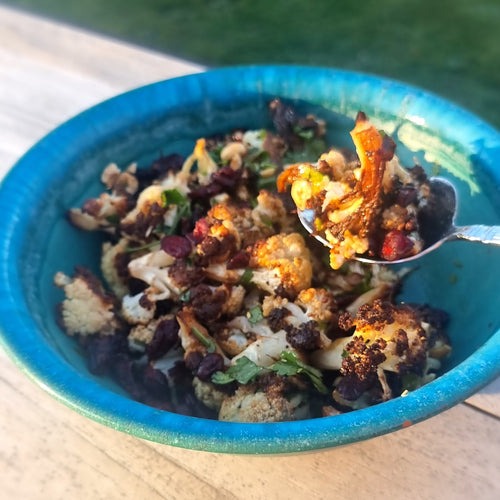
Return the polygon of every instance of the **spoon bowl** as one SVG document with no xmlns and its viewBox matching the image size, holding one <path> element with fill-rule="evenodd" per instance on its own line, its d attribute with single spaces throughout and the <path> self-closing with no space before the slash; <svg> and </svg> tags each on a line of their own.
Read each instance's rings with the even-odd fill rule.
<svg viewBox="0 0 500 500">
<path fill-rule="evenodd" d="M 424 248 L 416 254 L 390 261 L 357 254 L 353 259 L 361 262 L 373 264 L 400 264 L 415 260 L 435 250 L 445 242 L 455 239 L 460 239 L 492 245 L 500 246 L 500 226 L 473 225 L 457 227 L 454 222 L 457 210 L 457 193 L 452 183 L 442 177 L 433 177 L 429 179 L 432 203 L 422 209 L 418 215 L 419 231 L 424 241 Z M 325 246 L 331 248 L 332 246 L 322 234 L 316 232 L 314 228 L 315 213 L 312 209 L 301 210 L 297 210 L 300 222 L 306 230 Z"/>
</svg>

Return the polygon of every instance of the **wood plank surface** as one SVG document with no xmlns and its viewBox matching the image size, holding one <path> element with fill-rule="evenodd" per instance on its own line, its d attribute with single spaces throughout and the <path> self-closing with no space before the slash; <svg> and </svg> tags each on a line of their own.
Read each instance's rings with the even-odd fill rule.
<svg viewBox="0 0 500 500">
<path fill-rule="evenodd" d="M 387 499 L 500 499 L 500 380 L 495 382 L 467 401 L 431 419 L 401 431 L 367 441 L 335 449 L 292 456 L 234 456 L 184 450 L 141 440 L 90 421 L 57 402 L 33 383 L 0 350 L 0 434 L 1 499 L 200 499 Z M 153 81 L 202 70 L 202 67 L 5 8 L 0 6 L 0 175 L 4 174 L 17 158 L 40 137 L 71 116 L 89 106 L 118 93 Z"/>
</svg>

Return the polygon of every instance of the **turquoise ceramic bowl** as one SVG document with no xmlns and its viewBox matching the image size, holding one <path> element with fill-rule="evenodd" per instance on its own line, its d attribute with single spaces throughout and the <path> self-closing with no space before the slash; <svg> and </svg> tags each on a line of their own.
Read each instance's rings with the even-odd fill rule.
<svg viewBox="0 0 500 500">
<path fill-rule="evenodd" d="M 475 116 L 437 97 L 400 83 L 365 75 L 327 69 L 273 66 L 223 69 L 157 83 L 121 95 L 84 112 L 53 131 L 30 150 L 9 173 L 0 187 L 0 269 L 0 317 L 2 345 L 26 374 L 57 399 L 86 416 L 115 429 L 153 441 L 186 448 L 231 453 L 288 453 L 338 446 L 394 431 L 432 416 L 464 400 L 500 374 L 500 264 L 500 249 L 464 242 L 449 243 L 422 260 L 405 285 L 402 299 L 429 303 L 449 311 L 452 319 L 449 330 L 454 350 L 439 378 L 406 396 L 367 409 L 328 418 L 276 424 L 239 424 L 204 420 L 163 412 L 133 401 L 109 380 L 91 376 L 73 341 L 59 330 L 54 319 L 54 307 L 61 299 L 60 293 L 51 282 L 55 271 L 71 272 L 78 263 L 97 269 L 100 238 L 81 233 L 68 224 L 64 212 L 99 191 L 99 172 L 110 160 L 124 166 L 133 161 L 146 166 L 160 151 L 189 153 L 196 138 L 240 126 L 257 127 L 268 125 L 267 102 L 275 96 L 295 101 L 300 110 L 313 112 L 328 121 L 331 143 L 350 145 L 349 132 L 357 110 L 364 110 L 374 123 L 397 139 L 399 156 L 409 163 L 415 156 L 431 174 L 436 168 L 457 185 L 461 204 L 456 223 L 500 224 L 500 134 Z"/>
</svg>

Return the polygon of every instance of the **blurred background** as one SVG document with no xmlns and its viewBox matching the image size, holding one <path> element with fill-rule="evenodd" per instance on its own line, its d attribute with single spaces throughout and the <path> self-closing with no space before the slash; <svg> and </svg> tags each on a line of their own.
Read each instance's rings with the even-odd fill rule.
<svg viewBox="0 0 500 500">
<path fill-rule="evenodd" d="M 500 129 L 500 0 L 365 0 L 361 2 L 346 0 L 108 0 L 0 0 L 3 4 L 17 7 L 35 13 L 212 67 L 256 63 L 288 63 L 334 67 L 371 73 L 411 83 L 457 102 Z"/>
</svg>

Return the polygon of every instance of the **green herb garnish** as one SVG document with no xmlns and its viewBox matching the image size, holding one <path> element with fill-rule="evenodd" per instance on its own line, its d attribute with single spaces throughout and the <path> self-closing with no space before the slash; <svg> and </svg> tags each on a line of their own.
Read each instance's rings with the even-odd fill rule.
<svg viewBox="0 0 500 500">
<path fill-rule="evenodd" d="M 238 281 L 238 284 L 245 286 L 247 286 L 251 283 L 253 276 L 253 270 L 247 267 Z"/>
<path fill-rule="evenodd" d="M 242 384 L 246 384 L 253 380 L 262 373 L 272 371 L 281 376 L 291 376 L 301 374 L 307 377 L 311 382 L 317 391 L 321 393 L 327 393 L 328 391 L 322 380 L 321 372 L 317 369 L 302 362 L 293 351 L 283 351 L 280 356 L 280 360 L 276 362 L 268 368 L 260 367 L 245 356 L 238 358 L 235 365 L 231 366 L 226 372 L 216 372 L 212 377 L 212 382 L 216 384 L 225 384 L 236 381 Z"/>
<path fill-rule="evenodd" d="M 201 333 L 197 327 L 193 326 L 191 326 L 191 330 L 193 334 L 201 344 L 205 347 L 206 347 L 208 352 L 211 353 L 215 352 L 215 343 L 210 339 L 206 337 Z"/>
<path fill-rule="evenodd" d="M 211 381 L 216 384 L 227 384 L 236 381 L 243 385 L 255 380 L 256 377 L 266 369 L 260 367 L 246 357 L 237 358 L 235 365 L 232 366 L 225 372 L 218 371 L 212 375 Z"/>
<path fill-rule="evenodd" d="M 291 375 L 302 374 L 308 377 L 316 389 L 321 393 L 327 393 L 328 391 L 322 380 L 322 376 L 321 371 L 303 362 L 298 358 L 297 354 L 291 351 L 283 351 L 280 356 L 280 360 L 273 364 L 270 368 L 270 370 L 274 371 L 279 375 Z"/>
<path fill-rule="evenodd" d="M 164 208 L 168 207 L 170 205 L 184 205 L 190 201 L 177 189 L 171 189 L 169 190 L 164 190 L 161 195 L 162 199 L 162 203 Z"/>
<path fill-rule="evenodd" d="M 160 244 L 160 241 L 156 240 L 149 243 L 140 246 L 132 247 L 127 247 L 124 251 L 124 253 L 131 253 L 144 250 L 148 250 Z"/>
<path fill-rule="evenodd" d="M 262 310 L 260 306 L 253 306 L 247 313 L 247 317 L 249 321 L 252 325 L 254 325 L 259 322 L 264 318 Z"/>
</svg>

